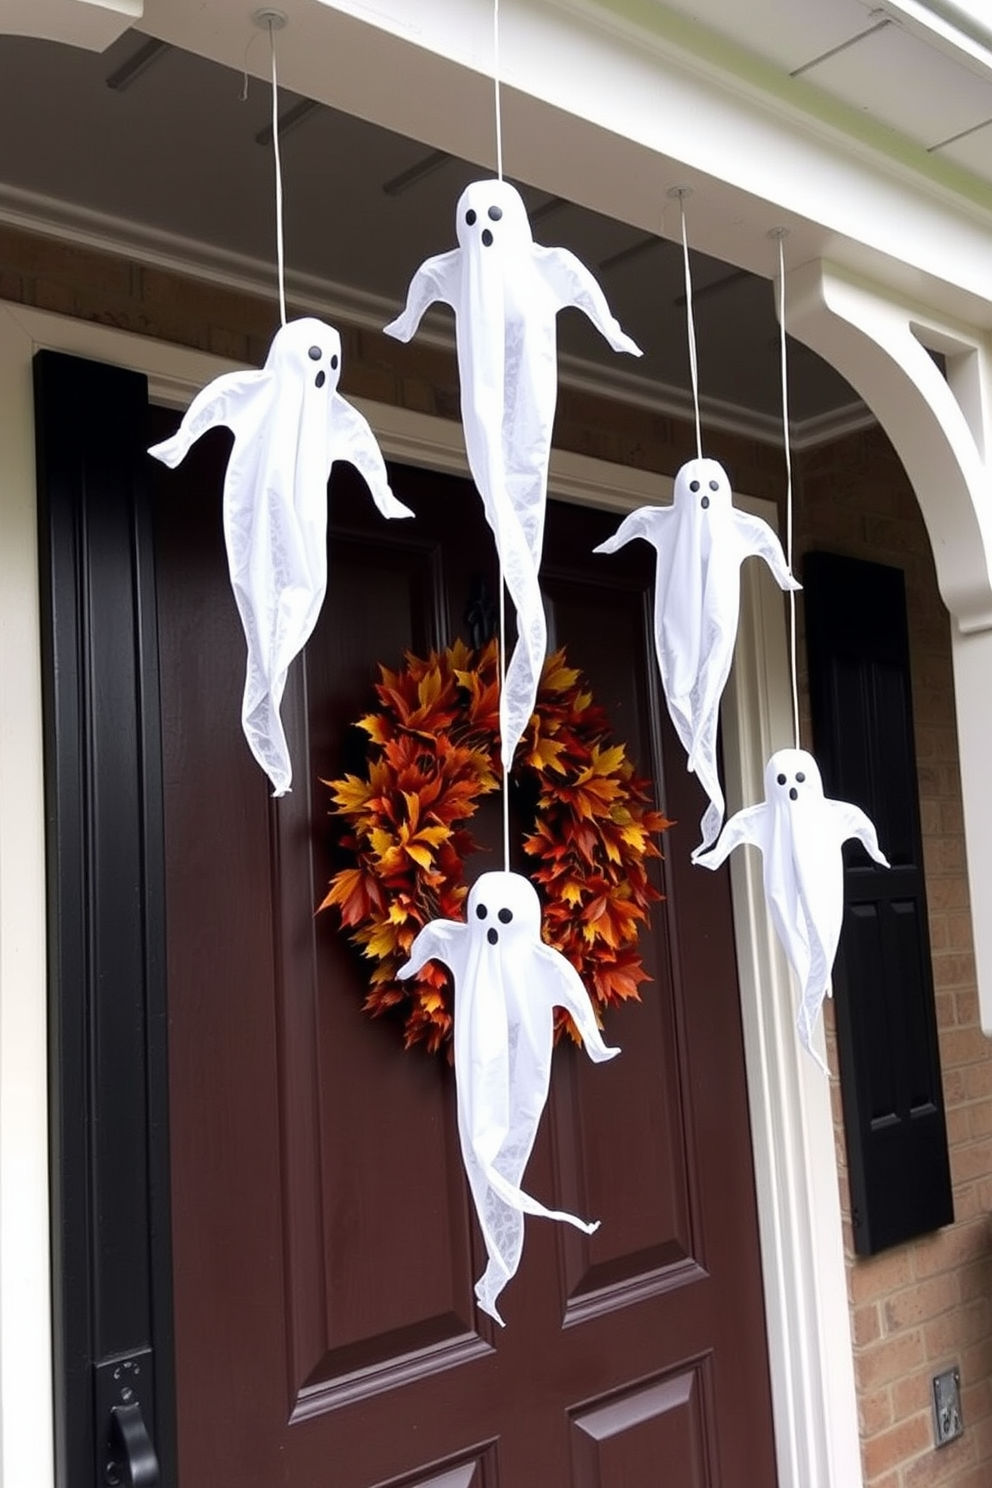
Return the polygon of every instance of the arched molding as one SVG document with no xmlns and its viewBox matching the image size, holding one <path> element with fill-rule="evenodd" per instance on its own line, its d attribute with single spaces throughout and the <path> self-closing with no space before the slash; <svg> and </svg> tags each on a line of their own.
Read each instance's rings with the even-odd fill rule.
<svg viewBox="0 0 992 1488">
<path fill-rule="evenodd" d="M 143 18 L 145 0 L 6 0 L 0 11 L 0 34 L 20 35 L 69 44 L 101 52 L 127 30 Z"/>
<path fill-rule="evenodd" d="M 809 263 L 787 276 L 787 329 L 825 358 L 852 384 L 881 423 L 904 465 L 916 492 L 933 549 L 941 594 L 961 630 L 968 632 L 992 628 L 992 484 L 981 450 L 987 446 L 989 345 L 983 336 L 935 320 L 915 306 L 900 303 L 824 263 Z M 947 360 L 948 376 L 941 371 L 931 351 Z"/>
<path fill-rule="evenodd" d="M 787 276 L 787 318 L 788 330 L 823 356 L 849 380 L 881 423 L 904 465 L 919 502 L 933 550 L 939 587 L 951 616 L 959 756 L 971 904 L 977 908 L 992 901 L 992 792 L 989 769 L 989 742 L 992 737 L 992 471 L 989 467 L 992 365 L 988 334 L 941 319 L 928 310 L 895 298 L 822 262 L 810 262 Z M 992 916 L 973 915 L 977 978 L 982 1027 L 992 1037 Z"/>
</svg>

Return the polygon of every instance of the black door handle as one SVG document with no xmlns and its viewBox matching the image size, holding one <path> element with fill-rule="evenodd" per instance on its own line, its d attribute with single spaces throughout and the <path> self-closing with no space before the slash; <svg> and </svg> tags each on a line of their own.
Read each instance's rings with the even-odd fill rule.
<svg viewBox="0 0 992 1488">
<path fill-rule="evenodd" d="M 160 1488 L 160 1474 L 158 1460 L 144 1421 L 140 1404 L 115 1405 L 111 1410 L 107 1461 L 105 1471 L 106 1482 L 114 1488 Z"/>
</svg>

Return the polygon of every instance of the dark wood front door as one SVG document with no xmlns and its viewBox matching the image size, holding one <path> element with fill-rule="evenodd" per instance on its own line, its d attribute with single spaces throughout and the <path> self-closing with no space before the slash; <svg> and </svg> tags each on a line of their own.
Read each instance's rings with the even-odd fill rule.
<svg viewBox="0 0 992 1488">
<path fill-rule="evenodd" d="M 583 670 L 670 818 L 659 903 L 642 947 L 653 981 L 606 1025 L 623 1056 L 596 1068 L 571 1046 L 557 1050 L 550 1097 L 526 1185 L 541 1200 L 603 1221 L 595 1236 L 529 1219 L 521 1269 L 502 1297 L 504 1332 L 475 1310 L 472 1286 L 484 1266 L 458 1150 L 451 1068 L 418 1050 L 405 1053 L 397 1026 L 362 1013 L 365 969 L 329 913 L 313 915 L 333 868 L 326 780 L 347 768 L 357 737 L 346 726 L 371 707 L 376 667 L 462 636 L 473 576 L 493 577 L 492 543 L 470 484 L 397 468 L 393 488 L 418 514 L 415 522 L 385 524 L 347 471 L 331 481 L 330 589 L 318 630 L 293 672 L 284 708 L 296 771 L 293 794 L 274 802 L 239 733 L 244 642 L 226 580 L 218 495 L 226 447 L 222 436 L 203 442 L 178 472 L 153 473 L 164 741 L 173 1233 L 180 1488 L 702 1488 L 771 1488 L 775 1482 L 765 1332 L 728 879 L 690 868 L 701 802 L 655 698 L 650 633 L 651 564 L 646 550 L 608 559 L 590 556 L 616 519 L 552 503 L 543 576 L 556 641 Z M 496 851 L 473 859 L 475 872 L 498 865 Z"/>
</svg>

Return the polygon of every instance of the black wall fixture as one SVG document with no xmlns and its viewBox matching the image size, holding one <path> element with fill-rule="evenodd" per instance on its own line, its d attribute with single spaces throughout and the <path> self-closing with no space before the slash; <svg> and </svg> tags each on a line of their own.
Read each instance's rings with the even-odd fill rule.
<svg viewBox="0 0 992 1488">
<path fill-rule="evenodd" d="M 873 820 L 892 869 L 875 866 L 857 843 L 845 847 L 845 921 L 835 973 L 839 1062 L 851 1187 L 853 1230 L 857 1253 L 866 1256 L 954 1220 L 931 964 L 915 756 L 904 577 L 899 569 L 819 552 L 806 555 L 803 577 L 813 734 L 826 794 L 859 804 Z"/>
<path fill-rule="evenodd" d="M 133 1482 L 151 1488 L 174 1483 L 163 868 L 159 702 L 150 519 L 143 477 L 147 395 L 143 376 L 44 351 L 35 362 L 46 751 L 56 1447 L 58 1482 L 66 1488 Z"/>
</svg>

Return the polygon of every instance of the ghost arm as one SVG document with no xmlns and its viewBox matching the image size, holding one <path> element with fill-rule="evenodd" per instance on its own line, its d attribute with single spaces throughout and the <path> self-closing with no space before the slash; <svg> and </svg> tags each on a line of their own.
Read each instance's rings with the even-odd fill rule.
<svg viewBox="0 0 992 1488">
<path fill-rule="evenodd" d="M 597 1023 L 590 998 L 577 973 L 569 961 L 559 952 L 543 943 L 534 946 L 535 971 L 540 975 L 543 989 L 549 997 L 553 1005 L 563 1007 L 571 1016 L 582 1037 L 586 1051 L 593 1062 L 605 1062 L 620 1053 L 620 1048 L 607 1046 Z"/>
<path fill-rule="evenodd" d="M 663 527 L 665 520 L 673 515 L 673 509 L 669 507 L 643 507 L 628 514 L 621 523 L 615 534 L 597 546 L 593 551 L 597 553 L 612 554 L 632 540 L 639 538 L 658 546 L 662 533 L 659 529 Z"/>
<path fill-rule="evenodd" d="M 403 342 L 408 342 L 414 335 L 426 310 L 434 303 L 441 302 L 456 308 L 460 258 L 460 250 L 426 259 L 416 272 L 409 286 L 405 308 L 401 315 L 384 327 L 385 333 Z"/>
<path fill-rule="evenodd" d="M 413 517 L 413 512 L 395 498 L 390 488 L 384 460 L 372 430 L 364 416 L 336 392 L 331 398 L 329 410 L 330 436 L 329 445 L 331 460 L 342 459 L 352 464 L 365 479 L 378 509 L 385 518 Z"/>
<path fill-rule="evenodd" d="M 765 803 L 740 810 L 726 822 L 715 844 L 708 851 L 696 850 L 692 855 L 692 860 L 695 864 L 714 870 L 721 866 L 736 847 L 742 844 L 752 844 L 764 849 L 765 829 L 768 808 Z"/>
<path fill-rule="evenodd" d="M 770 526 L 758 517 L 742 512 L 734 508 L 735 529 L 744 550 L 744 556 L 754 555 L 765 561 L 782 590 L 799 590 L 802 586 L 794 577 L 789 568 L 780 541 Z"/>
<path fill-rule="evenodd" d="M 559 303 L 560 309 L 570 305 L 583 311 L 615 351 L 628 353 L 638 357 L 643 354 L 636 343 L 624 333 L 618 321 L 611 311 L 602 289 L 592 274 L 573 253 L 563 248 L 546 248 L 534 244 L 535 263 L 539 273 Z"/>
<path fill-rule="evenodd" d="M 458 980 L 462 971 L 467 943 L 468 928 L 464 923 L 441 919 L 429 922 L 417 935 L 411 948 L 409 959 L 397 972 L 398 979 L 405 980 L 419 973 L 430 960 L 437 960 L 449 968 Z"/>
<path fill-rule="evenodd" d="M 272 373 L 255 369 L 225 374 L 211 382 L 196 395 L 185 412 L 178 430 L 168 439 L 149 448 L 148 453 L 171 468 L 175 468 L 185 456 L 192 445 L 208 430 L 219 425 L 227 426 L 237 434 L 239 425 L 253 415 L 256 404 L 271 386 Z"/>
<path fill-rule="evenodd" d="M 841 840 L 846 841 L 853 837 L 859 840 L 872 859 L 881 866 L 890 867 L 890 863 L 879 847 L 876 829 L 869 817 L 858 807 L 848 802 L 831 801 L 842 832 Z"/>
</svg>

